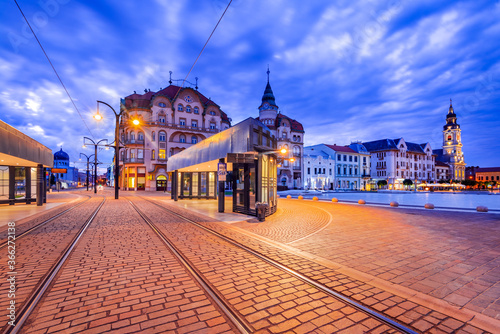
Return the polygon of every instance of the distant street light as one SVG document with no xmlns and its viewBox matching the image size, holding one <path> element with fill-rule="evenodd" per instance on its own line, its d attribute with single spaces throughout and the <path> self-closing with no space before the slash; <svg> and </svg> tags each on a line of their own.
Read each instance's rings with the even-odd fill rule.
<svg viewBox="0 0 500 334">
<path fill-rule="evenodd" d="M 97 193 L 97 189 L 96 185 L 97 179 L 97 163 L 98 165 L 97 158 L 97 150 L 98 146 L 108 146 L 107 143 L 108 139 L 103 139 L 96 142 L 92 139 L 88 137 L 84 137 L 84 148 L 87 145 L 93 145 L 95 149 L 94 158 L 94 193 Z M 106 144 L 99 144 L 102 142 L 106 142 Z M 85 142 L 86 140 L 91 142 L 89 143 Z"/>
<path fill-rule="evenodd" d="M 94 155 L 87 156 L 86 154 L 82 153 L 80 153 L 80 161 L 82 155 L 86 157 L 87 158 L 87 162 L 86 177 L 86 184 L 87 192 L 89 189 L 89 159 Z M 95 180 L 94 181 L 95 183 Z"/>
</svg>

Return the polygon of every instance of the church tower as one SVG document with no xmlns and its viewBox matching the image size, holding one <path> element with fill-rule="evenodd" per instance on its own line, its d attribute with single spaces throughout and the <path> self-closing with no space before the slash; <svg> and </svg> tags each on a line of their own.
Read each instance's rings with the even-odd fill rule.
<svg viewBox="0 0 500 334">
<path fill-rule="evenodd" d="M 465 176 L 465 164 L 462 150 L 461 133 L 460 125 L 457 122 L 457 117 L 452 106 L 452 101 L 450 98 L 450 105 L 448 113 L 446 117 L 446 124 L 443 128 L 443 162 L 447 163 L 450 167 L 450 175 L 453 180 L 464 180 Z"/>
<path fill-rule="evenodd" d="M 259 109 L 259 120 L 266 125 L 271 126 L 275 126 L 275 121 L 277 117 L 278 111 L 278 107 L 275 101 L 275 97 L 269 82 L 269 76 L 270 72 L 268 67 L 267 74 L 267 84 L 262 98 L 262 102 L 258 109 Z"/>
</svg>

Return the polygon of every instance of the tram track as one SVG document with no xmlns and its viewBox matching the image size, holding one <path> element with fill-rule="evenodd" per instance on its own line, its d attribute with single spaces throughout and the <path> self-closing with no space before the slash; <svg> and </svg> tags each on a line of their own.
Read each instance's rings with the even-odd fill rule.
<svg viewBox="0 0 500 334">
<path fill-rule="evenodd" d="M 209 228 L 191 219 L 173 211 L 149 199 L 140 196 L 140 198 L 150 203 L 176 217 L 218 238 L 231 245 L 240 249 L 254 257 L 305 283 L 318 291 L 320 291 L 342 303 L 351 307 L 359 311 L 399 332 L 406 333 L 418 333 L 415 330 L 375 310 L 364 305 L 349 297 L 331 289 L 325 285 L 259 252 L 246 246 L 235 240 Z M 252 326 L 246 322 L 245 317 L 238 313 L 223 296 L 214 289 L 209 281 L 195 267 L 179 249 L 175 250 L 181 257 L 186 258 L 185 265 L 190 266 L 189 270 L 196 272 L 199 279 L 203 281 L 202 285 L 208 286 L 210 290 L 215 290 L 215 297 L 220 300 L 229 311 L 224 311 L 233 322 L 244 334 L 253 331 Z M 133 204 L 131 203 L 145 221 L 149 221 L 148 223 L 157 234 L 161 234 L 161 239 L 168 239 L 158 226 L 157 226 L 143 213 Z M 168 242 L 173 244 L 170 240 Z"/>
<path fill-rule="evenodd" d="M 69 208 L 64 210 L 45 220 L 29 228 L 21 233 L 16 235 L 15 239 L 18 240 L 25 236 L 41 227 L 50 222 L 53 221 L 58 218 L 65 214 L 82 205 L 91 199 L 91 196 L 86 195 L 88 198 L 74 205 Z M 8 237 L 6 241 L 0 242 L 0 250 L 8 245 Z"/>
<path fill-rule="evenodd" d="M 56 277 L 80 239 L 94 219 L 106 201 L 104 196 L 100 203 L 92 212 L 75 234 L 70 241 L 50 267 L 42 277 L 36 286 L 25 300 L 19 304 L 23 305 L 17 309 L 16 316 L 15 326 L 5 325 L 2 329 L 2 334 L 15 334 L 22 330 L 24 324 Z M 69 211 L 88 201 L 90 197 L 87 200 L 71 208 L 64 211 L 36 226 L 35 227 L 24 232 L 23 235 L 26 235 L 51 221 L 53 221 Z"/>
</svg>

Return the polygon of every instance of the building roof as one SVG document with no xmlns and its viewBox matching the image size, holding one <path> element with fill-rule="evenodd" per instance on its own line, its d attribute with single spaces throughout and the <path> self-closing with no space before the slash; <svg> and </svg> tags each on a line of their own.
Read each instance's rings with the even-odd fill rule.
<svg viewBox="0 0 500 334">
<path fill-rule="evenodd" d="M 377 151 L 396 150 L 398 149 L 398 144 L 402 137 L 397 139 L 384 139 L 375 141 L 367 142 L 362 143 L 369 152 Z M 425 154 L 424 148 L 428 144 L 418 144 L 405 141 L 407 147 L 407 151 L 409 152 Z"/>
<path fill-rule="evenodd" d="M 325 146 L 326 146 L 337 152 L 355 153 L 358 153 L 349 147 L 345 146 L 331 145 L 325 144 Z"/>
<path fill-rule="evenodd" d="M 282 120 L 286 119 L 287 120 L 290 122 L 292 132 L 293 131 L 300 132 L 304 132 L 304 129 L 301 123 L 283 114 L 279 113 L 277 116 L 275 123 L 277 127 L 281 125 Z"/>
<path fill-rule="evenodd" d="M 199 98 L 204 107 L 214 106 L 220 109 L 221 115 L 222 120 L 230 124 L 230 120 L 225 112 L 223 112 L 217 104 L 202 94 L 198 90 L 194 90 L 189 87 L 182 87 L 174 85 L 169 85 L 169 86 L 160 90 L 156 92 L 148 91 L 143 94 L 139 94 L 135 93 L 130 95 L 126 97 L 122 103 L 126 108 L 138 108 L 147 109 L 151 107 L 151 102 L 155 97 L 159 96 L 163 96 L 167 98 L 172 102 L 182 91 L 186 89 L 193 90 Z"/>
<path fill-rule="evenodd" d="M 482 173 L 495 172 L 500 172 L 500 167 L 480 167 L 475 169 L 475 173 L 479 173 L 484 172 Z"/>
<path fill-rule="evenodd" d="M 59 152 L 58 150 L 54 155 L 54 160 L 64 160 L 69 161 L 70 159 L 68 154 L 62 150 L 62 147 Z"/>
<path fill-rule="evenodd" d="M 436 167 L 449 167 L 449 165 L 441 161 L 437 160 L 436 161 L 435 163 Z"/>
</svg>

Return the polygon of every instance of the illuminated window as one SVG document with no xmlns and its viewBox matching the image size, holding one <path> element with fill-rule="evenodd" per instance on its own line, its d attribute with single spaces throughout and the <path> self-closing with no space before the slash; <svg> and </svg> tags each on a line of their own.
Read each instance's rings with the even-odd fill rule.
<svg viewBox="0 0 500 334">
<path fill-rule="evenodd" d="M 163 160 L 166 159 L 166 154 L 165 149 L 159 149 L 158 158 Z"/>
<path fill-rule="evenodd" d="M 154 149 L 152 150 L 151 159 L 154 160 L 155 160 L 155 150 Z"/>
</svg>

